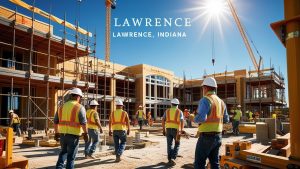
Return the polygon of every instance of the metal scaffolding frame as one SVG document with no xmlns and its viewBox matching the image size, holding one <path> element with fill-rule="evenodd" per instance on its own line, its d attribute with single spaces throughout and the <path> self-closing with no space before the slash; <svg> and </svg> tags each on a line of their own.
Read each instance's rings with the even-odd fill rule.
<svg viewBox="0 0 300 169">
<path fill-rule="evenodd" d="M 51 70 L 57 72 L 60 78 L 60 88 L 56 88 L 56 90 L 60 89 L 61 91 L 58 97 L 60 97 L 64 103 L 63 91 L 65 90 L 65 74 L 66 50 L 67 40 L 66 35 L 68 34 L 66 30 L 66 24 L 63 24 L 63 37 L 60 43 L 61 43 L 63 47 L 62 56 L 56 56 L 51 53 L 52 31 L 51 33 L 51 14 L 49 15 L 48 22 L 48 33 L 46 34 L 47 48 L 47 52 L 38 51 L 38 49 L 34 49 L 35 39 L 36 34 L 35 33 L 35 24 L 38 20 L 35 20 L 35 14 L 36 13 L 32 12 L 30 32 L 30 48 L 22 47 L 16 45 L 16 27 L 18 24 L 17 17 L 19 14 L 16 7 L 14 14 L 14 18 L 10 25 L 13 33 L 12 36 L 12 43 L 7 43 L 3 41 L 0 41 L 0 44 L 5 46 L 12 47 L 12 54 L 11 59 L 0 58 L 0 60 L 12 63 L 13 70 L 15 70 L 15 64 L 28 65 L 28 70 L 24 69 L 23 71 L 26 71 L 25 76 L 27 80 L 27 95 L 22 94 L 14 95 L 14 89 L 15 85 L 14 76 L 10 77 L 11 84 L 10 85 L 10 94 L 1 93 L 0 96 L 6 96 L 10 97 L 10 105 L 9 109 L 13 109 L 14 106 L 13 97 L 27 98 L 27 114 L 25 119 L 22 111 L 23 117 L 21 119 L 26 121 L 26 127 L 28 128 L 35 124 L 29 120 L 40 120 L 45 119 L 44 128 L 49 129 L 49 122 L 53 122 L 52 118 L 49 117 L 50 107 L 49 109 L 50 104 L 49 103 L 51 99 L 50 96 L 50 82 L 49 78 L 51 74 Z M 32 76 L 34 72 L 33 67 L 42 69 L 46 69 L 46 73 L 43 74 L 44 78 L 46 91 L 45 96 L 41 97 L 35 97 L 36 92 L 32 91 L 37 85 L 32 85 Z M 75 46 L 76 50 L 75 59 L 75 73 L 76 81 L 80 80 L 79 77 L 80 72 L 78 71 L 80 66 L 86 67 L 87 69 L 86 75 L 84 76 L 86 85 L 87 86 L 86 90 L 86 94 L 88 90 L 88 82 L 88 74 L 98 72 L 88 72 L 88 65 L 83 65 L 86 63 L 80 63 L 78 54 L 79 36 L 78 29 L 77 27 L 75 36 L 76 42 Z M 29 58 L 28 63 L 18 62 L 15 60 L 16 50 L 17 49 L 24 51 L 29 52 Z M 37 59 L 37 54 L 47 56 L 47 66 L 38 65 L 37 63 L 33 65 L 33 59 L 34 55 L 36 55 L 35 59 Z M 53 66 L 56 66 L 51 68 L 51 58 L 57 59 L 57 61 L 61 61 L 62 69 L 59 69 L 59 64 Z M 89 51 L 89 39 L 82 39 L 82 44 L 86 43 L 86 48 L 87 58 L 91 54 Z M 37 116 L 33 116 L 38 111 L 45 117 Z M 44 99 L 40 105 L 35 101 L 39 99 Z M 93 56 L 96 60 L 95 54 L 95 50 L 96 44 L 94 44 Z M 47 107 L 41 108 L 40 106 L 44 104 L 45 102 Z M 66 13 L 63 21 L 66 23 Z M 77 86 L 78 82 L 74 84 Z M 8 119 L 6 118 L 0 118 L 3 119 Z M 43 109 L 45 108 L 45 112 Z"/>
</svg>

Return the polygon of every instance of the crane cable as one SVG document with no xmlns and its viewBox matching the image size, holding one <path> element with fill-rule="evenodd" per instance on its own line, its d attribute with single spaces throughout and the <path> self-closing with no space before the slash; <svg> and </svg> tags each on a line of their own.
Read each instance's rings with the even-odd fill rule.
<svg viewBox="0 0 300 169">
<path fill-rule="evenodd" d="M 212 18 L 211 29 L 211 35 L 212 49 L 212 63 L 214 67 L 215 63 L 215 49 L 214 34 L 214 30 L 215 32 L 214 26 L 215 26 L 214 22 L 214 18 Z"/>
<path fill-rule="evenodd" d="M 249 33 L 248 32 L 248 31 L 245 26 L 241 23 L 242 27 L 243 27 L 246 34 L 246 35 L 250 41 L 256 52 L 259 57 L 260 61 L 259 59 L 259 64 L 261 64 L 261 62 L 260 62 L 262 59 L 262 57 L 256 46 Z M 259 66 L 261 70 L 261 66 L 263 65 L 259 65 Z"/>
</svg>

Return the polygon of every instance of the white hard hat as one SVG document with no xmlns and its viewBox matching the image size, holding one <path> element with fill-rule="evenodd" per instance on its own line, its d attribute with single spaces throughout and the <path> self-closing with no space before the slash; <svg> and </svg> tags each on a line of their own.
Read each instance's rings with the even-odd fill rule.
<svg viewBox="0 0 300 169">
<path fill-rule="evenodd" d="M 14 111 L 13 110 L 9 110 L 9 113 L 13 113 Z"/>
<path fill-rule="evenodd" d="M 117 100 L 116 103 L 117 106 L 123 106 L 123 101 L 121 100 Z"/>
<path fill-rule="evenodd" d="M 144 106 L 140 105 L 139 104 L 139 108 L 142 108 Z"/>
<path fill-rule="evenodd" d="M 178 99 L 176 98 L 175 98 L 171 100 L 171 104 L 179 105 L 180 103 Z"/>
<path fill-rule="evenodd" d="M 97 101 L 96 100 L 92 100 L 90 103 L 90 106 L 95 106 L 99 105 Z"/>
<path fill-rule="evenodd" d="M 201 86 L 207 86 L 217 88 L 217 84 L 216 80 L 212 77 L 209 77 L 205 78 Z"/>
<path fill-rule="evenodd" d="M 78 95 L 82 97 L 83 97 L 83 93 L 82 93 L 81 89 L 77 88 L 73 88 L 70 92 L 70 94 L 73 94 Z"/>
<path fill-rule="evenodd" d="M 241 108 L 241 105 L 239 105 L 236 107 Z"/>
</svg>

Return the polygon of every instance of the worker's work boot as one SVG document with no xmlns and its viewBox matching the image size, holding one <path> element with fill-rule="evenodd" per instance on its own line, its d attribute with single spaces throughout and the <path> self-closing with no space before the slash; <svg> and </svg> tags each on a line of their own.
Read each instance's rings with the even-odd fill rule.
<svg viewBox="0 0 300 169">
<path fill-rule="evenodd" d="M 115 162 L 120 162 L 121 161 L 121 157 L 118 155 L 116 155 L 116 159 Z"/>
<path fill-rule="evenodd" d="M 176 165 L 176 164 L 175 160 L 171 159 L 169 159 L 168 164 L 172 166 Z"/>
</svg>

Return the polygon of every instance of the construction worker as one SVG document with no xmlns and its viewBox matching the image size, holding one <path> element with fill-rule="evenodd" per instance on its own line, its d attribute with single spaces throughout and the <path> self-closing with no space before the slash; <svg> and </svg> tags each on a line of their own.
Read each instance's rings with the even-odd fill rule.
<svg viewBox="0 0 300 169">
<path fill-rule="evenodd" d="M 277 116 L 276 112 L 273 112 L 272 114 L 272 118 L 276 119 L 277 117 Z"/>
<path fill-rule="evenodd" d="M 10 125 L 13 129 L 15 133 L 16 131 L 16 135 L 19 137 L 21 136 L 20 121 L 20 120 L 19 116 L 15 113 L 14 114 L 14 110 L 9 110 L 10 121 Z"/>
<path fill-rule="evenodd" d="M 89 140 L 85 145 L 85 157 L 88 158 L 96 159 L 92 154 L 94 153 L 99 142 L 99 132 L 98 132 L 100 129 L 100 133 L 103 133 L 102 126 L 101 127 L 99 116 L 97 110 L 98 103 L 96 100 L 92 100 L 90 103 L 90 108 L 91 109 L 87 110 L 87 116 L 88 130 Z"/>
<path fill-rule="evenodd" d="M 171 108 L 167 109 L 164 114 L 163 117 L 162 121 L 163 131 L 163 135 L 166 136 L 167 140 L 168 163 L 171 165 L 176 165 L 175 160 L 177 156 L 179 149 L 180 144 L 180 140 L 178 136 L 182 133 L 184 133 L 183 129 L 184 127 L 184 121 L 183 113 L 178 107 L 179 103 L 178 99 L 175 98 L 171 100 Z M 174 148 L 172 148 L 173 144 L 173 139 L 175 142 Z"/>
<path fill-rule="evenodd" d="M 150 110 L 147 114 L 147 119 L 149 127 L 150 126 L 152 126 L 152 122 L 153 124 L 152 119 L 151 113 Z"/>
<path fill-rule="evenodd" d="M 253 122 L 253 112 L 251 111 L 249 111 L 249 121 L 252 122 Z"/>
<path fill-rule="evenodd" d="M 116 103 L 116 110 L 110 114 L 109 121 L 109 135 L 114 137 L 113 138 L 115 147 L 116 162 L 120 162 L 121 160 L 121 156 L 123 153 L 125 149 L 126 145 L 126 140 L 127 139 L 126 132 L 127 129 L 127 135 L 131 134 L 130 133 L 130 124 L 129 118 L 127 112 L 122 109 L 123 107 L 123 103 L 121 100 L 117 100 Z"/>
<path fill-rule="evenodd" d="M 139 109 L 136 113 L 136 118 L 137 116 L 139 127 L 140 125 L 140 130 L 142 130 L 143 122 L 145 118 L 145 112 L 143 110 L 143 106 L 141 105 L 140 104 Z"/>
<path fill-rule="evenodd" d="M 66 169 L 74 169 L 74 163 L 79 145 L 79 138 L 81 133 L 85 142 L 89 141 L 88 140 L 86 112 L 85 108 L 79 103 L 83 95 L 81 89 L 77 88 L 73 88 L 70 92 L 70 100 L 63 104 L 59 109 L 54 118 L 55 140 L 60 141 L 61 149 L 58 160 L 56 165 L 56 169 L 62 169 L 64 165 L 64 161 L 67 160 Z M 82 128 L 84 133 L 82 133 L 81 128 Z"/>
<path fill-rule="evenodd" d="M 185 127 L 189 126 L 189 119 L 190 113 L 188 109 L 184 109 L 183 116 L 184 114 L 184 118 L 186 125 L 185 123 Z"/>
<path fill-rule="evenodd" d="M 234 111 L 233 124 L 233 132 L 235 135 L 239 135 L 239 126 L 241 119 L 242 116 L 241 105 L 238 105 L 236 110 Z"/>
<path fill-rule="evenodd" d="M 222 143 L 222 138 L 223 122 L 229 122 L 229 118 L 226 107 L 225 103 L 216 95 L 217 84 L 215 79 L 211 77 L 207 77 L 209 78 L 205 78 L 202 84 L 202 88 L 204 96 L 199 102 L 197 113 L 195 117 L 194 122 L 199 124 L 198 131 L 200 133 L 200 137 L 198 139 L 196 147 L 195 154 L 194 169 L 205 169 L 206 161 L 208 157 L 211 168 L 215 169 L 220 168 L 219 161 L 219 150 Z"/>
<path fill-rule="evenodd" d="M 189 117 L 189 121 L 190 121 L 189 126 L 191 129 L 192 125 L 192 124 L 194 120 L 195 114 L 193 113 L 191 113 Z"/>
</svg>

